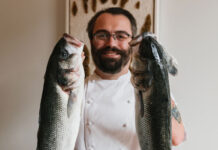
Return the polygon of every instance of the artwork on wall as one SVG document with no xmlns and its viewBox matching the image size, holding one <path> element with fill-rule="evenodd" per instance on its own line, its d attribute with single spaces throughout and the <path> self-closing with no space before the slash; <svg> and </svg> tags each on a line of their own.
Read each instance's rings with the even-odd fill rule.
<svg viewBox="0 0 218 150">
<path fill-rule="evenodd" d="M 86 31 L 87 24 L 90 19 L 94 14 L 100 10 L 110 7 L 120 7 L 126 9 L 132 13 L 136 19 L 137 22 L 138 34 L 142 32 L 147 31 L 152 32 L 157 34 L 157 12 L 158 0 L 66 0 L 66 32 L 70 34 L 74 37 L 82 41 L 86 44 L 86 51 L 89 52 L 90 46 L 87 32 Z M 87 61 L 84 62 L 89 63 L 90 70 L 92 71 L 94 66 L 92 61 L 90 57 L 90 61 L 85 60 Z"/>
</svg>

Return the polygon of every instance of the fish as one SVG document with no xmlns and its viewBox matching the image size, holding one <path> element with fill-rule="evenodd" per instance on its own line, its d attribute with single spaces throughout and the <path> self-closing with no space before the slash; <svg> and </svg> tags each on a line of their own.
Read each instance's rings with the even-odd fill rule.
<svg viewBox="0 0 218 150">
<path fill-rule="evenodd" d="M 78 135 L 83 104 L 84 88 L 84 69 L 82 63 L 83 61 L 81 56 L 83 49 L 83 43 L 81 47 L 75 47 L 67 42 L 63 36 L 57 43 L 54 48 L 50 56 L 47 66 L 44 78 L 44 82 L 42 96 L 40 105 L 39 116 L 39 126 L 37 136 L 37 150 L 73 150 L 75 145 L 76 139 Z"/>
<path fill-rule="evenodd" d="M 173 75 L 176 75 L 178 71 L 176 64 L 173 63 L 172 56 L 169 56 L 167 52 L 163 49 L 162 45 L 158 42 L 153 34 L 148 32 L 145 32 L 140 35 L 136 37 L 129 43 L 132 48 L 132 59 L 130 65 L 131 77 L 131 81 L 134 87 L 135 95 L 135 121 L 137 134 L 141 150 L 171 150 L 172 143 L 171 118 L 171 102 L 169 81 L 168 72 Z"/>
</svg>

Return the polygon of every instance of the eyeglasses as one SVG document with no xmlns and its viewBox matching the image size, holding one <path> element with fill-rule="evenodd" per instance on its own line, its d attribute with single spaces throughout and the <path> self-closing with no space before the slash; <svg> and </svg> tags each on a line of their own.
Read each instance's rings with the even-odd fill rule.
<svg viewBox="0 0 218 150">
<path fill-rule="evenodd" d="M 124 31 L 118 31 L 114 33 L 110 33 L 106 31 L 97 31 L 97 32 L 93 34 L 94 40 L 99 41 L 109 41 L 110 37 L 112 36 L 114 40 L 118 40 L 118 41 L 122 42 L 126 40 L 130 37 L 132 38 L 132 36 Z"/>
</svg>

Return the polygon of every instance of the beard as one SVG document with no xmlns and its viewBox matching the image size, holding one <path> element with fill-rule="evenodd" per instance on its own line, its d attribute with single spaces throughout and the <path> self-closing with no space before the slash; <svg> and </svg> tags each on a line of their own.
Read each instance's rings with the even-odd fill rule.
<svg viewBox="0 0 218 150">
<path fill-rule="evenodd" d="M 106 73 L 114 74 L 120 72 L 123 67 L 129 62 L 132 51 L 130 47 L 128 50 L 121 50 L 117 48 L 113 47 L 112 48 L 109 46 L 104 48 L 98 49 L 95 48 L 94 45 L 91 45 L 91 49 L 93 60 L 96 66 L 102 71 Z M 120 55 L 120 57 L 118 58 L 112 58 L 104 57 L 103 55 L 107 53 L 107 51 L 112 51 L 117 54 L 115 55 Z"/>
</svg>

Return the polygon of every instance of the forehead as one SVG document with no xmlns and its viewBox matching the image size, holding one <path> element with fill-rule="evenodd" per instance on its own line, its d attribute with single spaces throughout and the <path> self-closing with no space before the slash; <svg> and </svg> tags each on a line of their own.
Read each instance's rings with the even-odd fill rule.
<svg viewBox="0 0 218 150">
<path fill-rule="evenodd" d="M 100 15 L 97 19 L 94 26 L 93 33 L 94 33 L 99 30 L 106 30 L 110 32 L 121 31 L 126 31 L 126 32 L 131 34 L 132 33 L 131 28 L 131 24 L 129 20 L 126 16 L 122 15 L 112 14 L 106 13 L 104 13 Z"/>
</svg>

